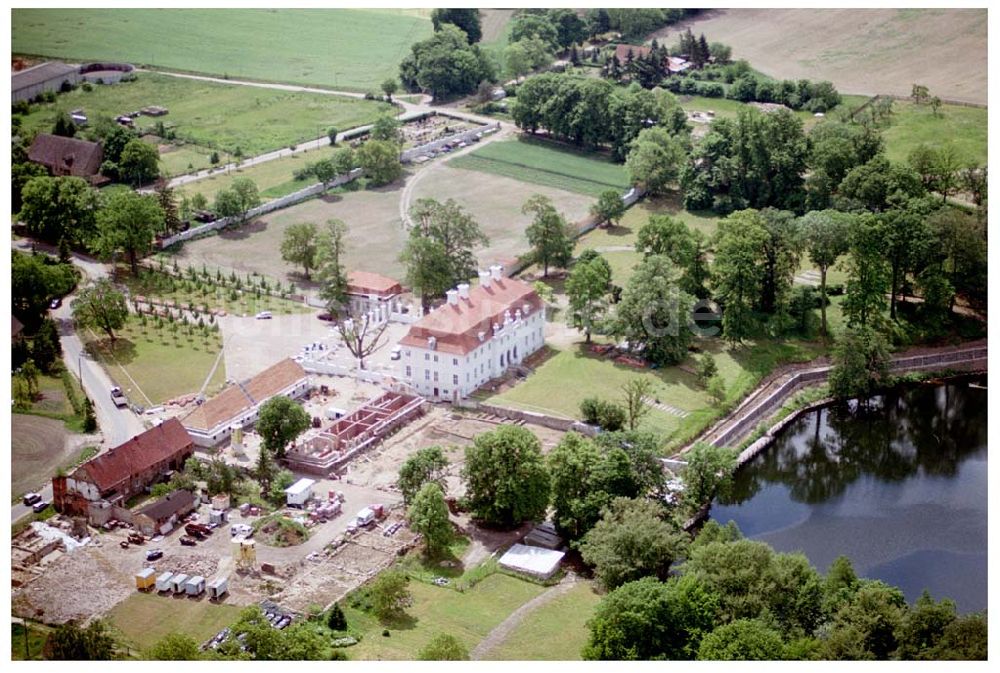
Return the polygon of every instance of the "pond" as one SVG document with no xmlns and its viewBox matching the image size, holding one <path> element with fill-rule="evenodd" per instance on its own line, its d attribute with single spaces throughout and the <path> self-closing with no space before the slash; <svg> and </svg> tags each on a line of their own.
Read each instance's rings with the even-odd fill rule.
<svg viewBox="0 0 1000 673">
<path fill-rule="evenodd" d="M 850 557 L 858 575 L 901 587 L 910 603 L 926 588 L 935 599 L 951 597 L 963 613 L 987 608 L 987 397 L 985 377 L 974 381 L 911 387 L 872 397 L 866 405 L 852 402 L 847 409 L 825 408 L 810 412 L 790 424 L 774 443 L 738 472 L 730 498 L 713 504 L 712 517 L 723 524 L 733 519 L 746 537 L 767 542 L 779 551 L 802 551 L 823 574 L 840 554 Z"/>
</svg>

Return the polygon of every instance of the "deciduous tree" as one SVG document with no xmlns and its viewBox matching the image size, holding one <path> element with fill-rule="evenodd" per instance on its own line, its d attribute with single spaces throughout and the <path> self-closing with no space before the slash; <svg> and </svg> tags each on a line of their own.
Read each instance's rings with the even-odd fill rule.
<svg viewBox="0 0 1000 673">
<path fill-rule="evenodd" d="M 280 250 L 282 259 L 289 263 L 302 266 L 306 281 L 310 280 L 310 270 L 316 268 L 318 250 L 317 229 L 314 223 L 296 223 L 287 227 L 283 235 Z"/>
<path fill-rule="evenodd" d="M 869 327 L 860 327 L 845 329 L 838 339 L 833 352 L 834 365 L 828 377 L 830 392 L 839 399 L 858 397 L 866 398 L 875 392 L 887 380 L 889 359 L 888 346 L 884 338 L 880 333 Z"/>
<path fill-rule="evenodd" d="M 548 197 L 538 194 L 529 198 L 522 207 L 522 213 L 533 213 L 533 220 L 526 230 L 528 240 L 533 249 L 536 261 L 543 265 L 543 277 L 548 277 L 549 265 L 563 268 L 567 266 L 572 257 L 572 233 L 563 215 L 556 210 Z"/>
<path fill-rule="evenodd" d="M 302 406 L 291 399 L 283 396 L 277 396 L 268 400 L 261 406 L 256 427 L 256 431 L 261 437 L 262 450 L 266 450 L 279 458 L 284 456 L 287 445 L 295 439 L 303 432 L 310 427 L 310 419 L 308 414 Z"/>
<path fill-rule="evenodd" d="M 418 659 L 422 661 L 455 661 L 470 660 L 468 649 L 456 638 L 450 634 L 438 634 L 422 648 L 418 654 Z"/>
<path fill-rule="evenodd" d="M 514 527 L 527 520 L 539 520 L 543 517 L 549 501 L 550 481 L 543 459 L 538 438 L 524 427 L 503 425 L 496 430 L 476 436 L 472 445 L 466 449 L 466 461 L 461 473 L 466 485 L 468 505 L 474 516 L 488 525 L 503 527 Z"/>
<path fill-rule="evenodd" d="M 347 301 L 348 278 L 342 260 L 345 250 L 345 238 L 347 231 L 347 226 L 343 221 L 336 218 L 332 218 L 326 221 L 326 227 L 320 230 L 316 239 L 316 254 L 315 259 L 320 285 L 319 295 L 326 303 L 327 309 L 331 314 L 335 312 Z"/>
<path fill-rule="evenodd" d="M 686 150 L 681 140 L 660 126 L 641 130 L 632 144 L 625 163 L 632 183 L 642 184 L 650 194 L 665 194 L 678 180 L 681 169 L 686 157 Z"/>
<path fill-rule="evenodd" d="M 103 278 L 93 282 L 81 290 L 71 304 L 74 322 L 79 326 L 103 331 L 111 341 L 113 347 L 117 338 L 114 331 L 123 327 L 128 317 L 128 309 L 124 295 L 116 288 L 110 280 Z"/>
<path fill-rule="evenodd" d="M 407 512 L 407 520 L 411 529 L 423 536 L 427 555 L 433 557 L 438 556 L 447 549 L 454 537 L 453 527 L 449 519 L 449 513 L 442 488 L 439 484 L 432 482 L 427 482 L 420 488 Z"/>
<path fill-rule="evenodd" d="M 409 503 L 426 483 L 435 483 L 443 487 L 444 474 L 448 466 L 448 462 L 440 446 L 432 446 L 420 449 L 407 459 L 400 468 L 397 485 L 404 498 L 404 503 Z"/>
<path fill-rule="evenodd" d="M 610 287 L 610 268 L 606 261 L 599 256 L 589 261 L 578 261 L 573 267 L 566 281 L 566 292 L 569 299 L 570 313 L 573 326 L 584 331 L 587 344 L 591 341 L 592 331 L 602 318 L 608 307 L 608 295 Z"/>
<path fill-rule="evenodd" d="M 821 331 L 824 336 L 828 334 L 826 306 L 828 302 L 826 292 L 828 270 L 848 251 L 850 234 L 854 219 L 852 215 L 833 210 L 810 211 L 800 219 L 800 223 L 810 260 L 820 270 L 820 289 Z"/>
</svg>

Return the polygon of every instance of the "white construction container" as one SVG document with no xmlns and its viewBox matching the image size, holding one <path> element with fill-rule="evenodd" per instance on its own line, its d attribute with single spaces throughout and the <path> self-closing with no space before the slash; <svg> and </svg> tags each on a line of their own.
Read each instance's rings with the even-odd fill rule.
<svg viewBox="0 0 1000 673">
<path fill-rule="evenodd" d="M 201 576 L 194 576 L 187 580 L 185 584 L 185 593 L 190 596 L 195 596 L 199 595 L 205 591 L 205 578 Z"/>
<path fill-rule="evenodd" d="M 228 576 L 220 576 L 207 585 L 207 592 L 210 599 L 219 599 L 228 592 Z"/>
<path fill-rule="evenodd" d="M 369 507 L 360 510 L 356 516 L 356 526 L 365 526 L 375 521 L 375 511 Z"/>
<path fill-rule="evenodd" d="M 171 582 L 172 576 L 172 572 L 164 572 L 157 577 L 155 585 L 157 591 L 159 592 L 172 590 L 172 586 Z"/>
<path fill-rule="evenodd" d="M 170 580 L 170 590 L 174 593 L 184 593 L 186 590 L 185 586 L 189 578 L 188 574 L 180 573 L 173 576 Z"/>
<path fill-rule="evenodd" d="M 313 497 L 313 487 L 317 481 L 303 477 L 285 490 L 286 496 L 286 504 L 289 506 L 301 507 Z"/>
</svg>

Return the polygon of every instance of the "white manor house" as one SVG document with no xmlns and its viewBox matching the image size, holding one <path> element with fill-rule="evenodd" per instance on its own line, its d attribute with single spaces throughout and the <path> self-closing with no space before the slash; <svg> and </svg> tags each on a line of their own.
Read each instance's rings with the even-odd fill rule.
<svg viewBox="0 0 1000 673">
<path fill-rule="evenodd" d="M 479 285 L 473 288 L 464 283 L 447 292 L 447 302 L 413 324 L 407 334 L 399 343 L 404 377 L 418 394 L 431 399 L 456 401 L 467 396 L 486 382 L 503 374 L 511 367 L 520 363 L 544 344 L 545 313 L 542 301 L 531 285 L 519 280 L 503 277 L 503 266 L 493 265 L 489 272 L 479 271 Z"/>
</svg>

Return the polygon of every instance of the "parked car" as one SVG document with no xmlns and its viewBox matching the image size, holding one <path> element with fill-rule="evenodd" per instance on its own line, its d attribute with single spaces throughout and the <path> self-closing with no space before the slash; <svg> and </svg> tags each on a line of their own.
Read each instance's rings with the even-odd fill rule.
<svg viewBox="0 0 1000 673">
<path fill-rule="evenodd" d="M 279 630 L 285 628 L 289 625 L 291 621 L 291 617 L 287 616 L 283 616 L 280 620 L 276 625 Z"/>
<path fill-rule="evenodd" d="M 30 492 L 23 495 L 23 504 L 29 507 L 42 500 L 40 495 L 36 493 Z"/>
<path fill-rule="evenodd" d="M 40 513 L 46 509 L 50 504 L 49 502 L 43 500 L 35 503 L 32 507 L 33 513 Z"/>
<path fill-rule="evenodd" d="M 335 320 L 335 316 L 329 313 L 321 313 L 317 316 L 319 320 L 331 322 Z"/>
<path fill-rule="evenodd" d="M 181 545 L 186 546 L 196 546 L 197 543 L 195 539 L 186 536 L 182 536 L 179 541 Z"/>
<path fill-rule="evenodd" d="M 154 561 L 159 559 L 163 557 L 163 551 L 160 549 L 154 549 L 148 551 L 146 555 L 146 561 Z"/>
<path fill-rule="evenodd" d="M 60 307 L 62 303 L 62 302 L 61 298 L 56 298 L 52 299 L 49 305 L 50 309 L 56 309 Z"/>
<path fill-rule="evenodd" d="M 255 315 L 256 319 L 271 319 L 272 315 L 270 311 L 262 311 Z"/>
<path fill-rule="evenodd" d="M 128 406 L 128 401 L 120 387 L 116 386 L 111 388 L 110 393 L 111 398 L 116 406 L 120 408 Z"/>
<path fill-rule="evenodd" d="M 394 346 L 391 351 L 390 360 L 399 360 L 401 357 L 401 348 L 398 346 Z"/>
</svg>

